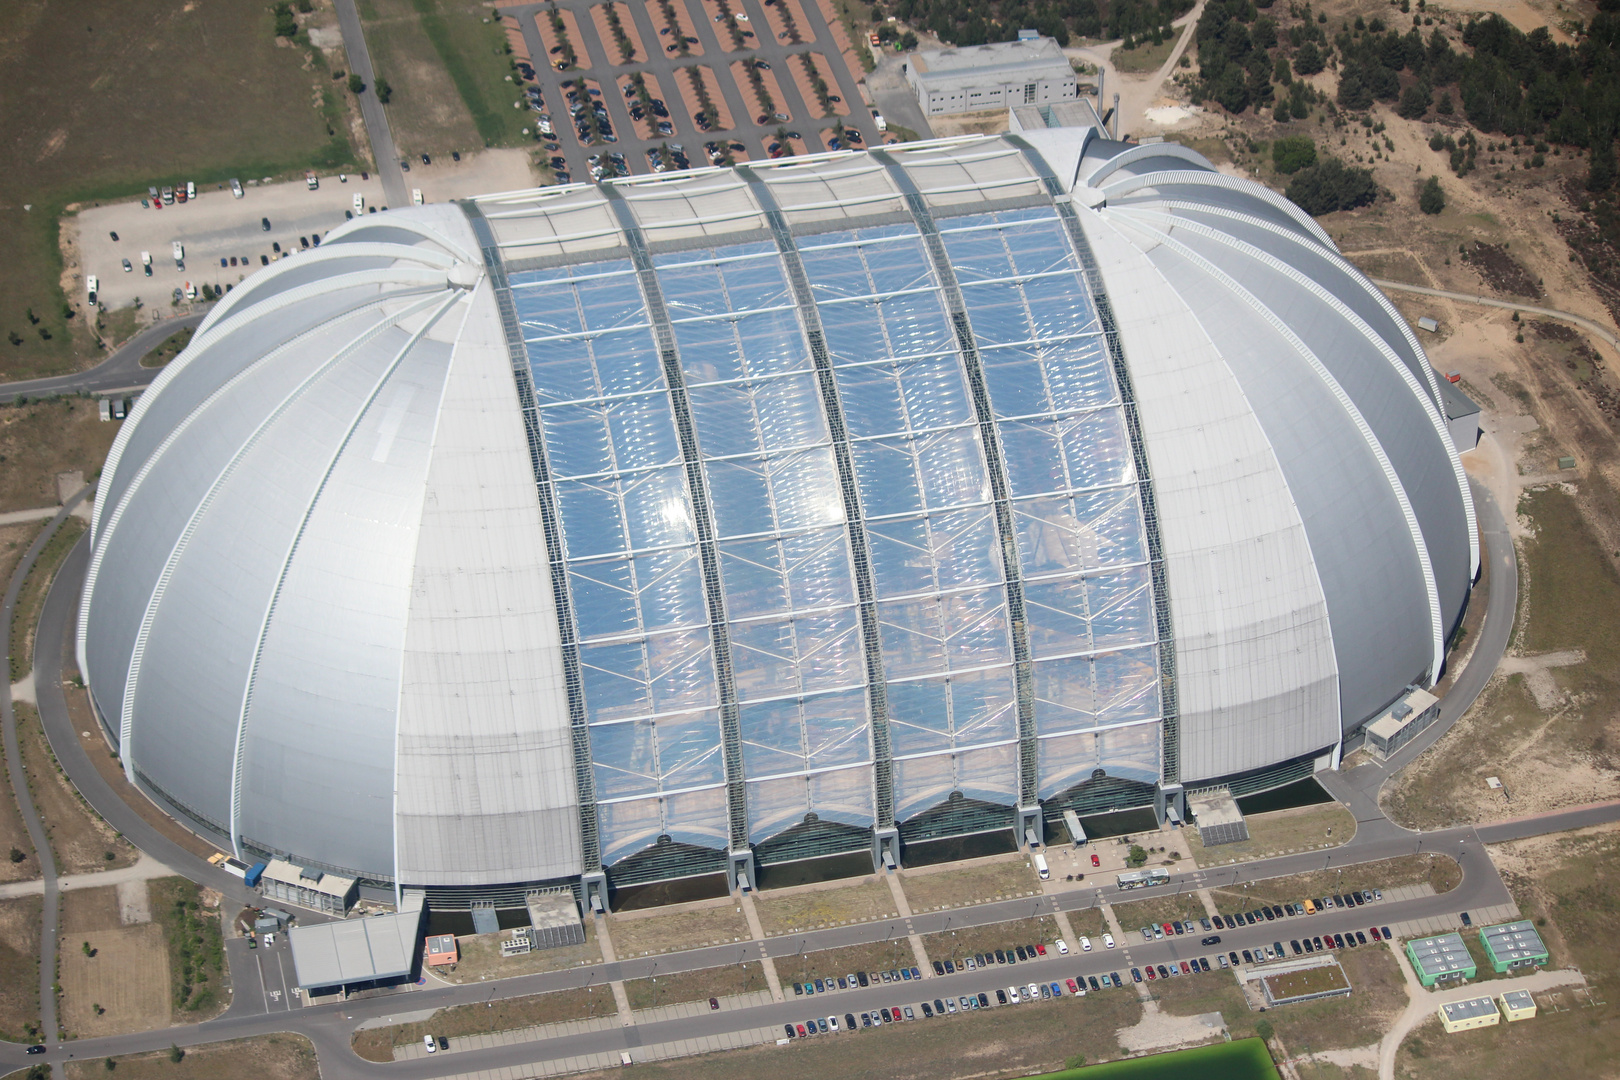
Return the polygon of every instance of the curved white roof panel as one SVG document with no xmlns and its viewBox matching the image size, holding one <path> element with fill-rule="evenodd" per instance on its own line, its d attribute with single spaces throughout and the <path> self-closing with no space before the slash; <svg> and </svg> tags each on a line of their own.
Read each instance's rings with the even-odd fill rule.
<svg viewBox="0 0 1620 1080">
<path fill-rule="evenodd" d="M 239 851 L 280 855 L 379 882 L 460 888 L 564 880 L 601 869 L 624 883 L 723 867 L 729 851 L 775 862 L 868 847 L 873 830 L 897 827 L 906 843 L 1011 824 L 1017 807 L 1092 810 L 1151 802 L 1156 785 L 1222 779 L 1311 759 L 1415 681 L 1431 681 L 1477 564 L 1470 506 L 1422 351 L 1391 307 L 1296 208 L 1174 146 L 1132 148 L 1065 131 L 954 140 L 414 208 L 354 221 L 232 291 L 125 423 L 103 476 L 81 622 L 80 663 L 131 778 Z"/>
</svg>

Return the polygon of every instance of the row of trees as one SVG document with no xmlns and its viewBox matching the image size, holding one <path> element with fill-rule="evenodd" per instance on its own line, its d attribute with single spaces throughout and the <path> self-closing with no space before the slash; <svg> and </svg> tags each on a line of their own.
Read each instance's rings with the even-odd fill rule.
<svg viewBox="0 0 1620 1080">
<path fill-rule="evenodd" d="M 947 43 L 964 46 L 1015 40 L 1020 29 L 1034 29 L 1066 46 L 1075 37 L 1109 40 L 1142 38 L 1153 34 L 1193 8 L 1193 0 L 993 0 L 989 3 L 976 3 L 971 0 L 894 0 L 888 12 L 903 22 L 926 29 Z M 884 10 L 874 6 L 875 21 L 880 21 Z"/>
</svg>

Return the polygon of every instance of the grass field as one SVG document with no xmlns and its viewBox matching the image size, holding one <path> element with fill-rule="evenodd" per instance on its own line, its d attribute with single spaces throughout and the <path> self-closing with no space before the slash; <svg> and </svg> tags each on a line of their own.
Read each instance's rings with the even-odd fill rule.
<svg viewBox="0 0 1620 1080">
<path fill-rule="evenodd" d="M 913 911 L 926 911 L 1034 894 L 1040 883 L 1026 858 L 996 858 L 991 860 L 960 865 L 950 869 L 901 871 L 899 876 L 902 889 Z"/>
<path fill-rule="evenodd" d="M 81 283 L 70 275 L 65 295 L 57 223 L 65 206 L 144 194 L 148 185 L 286 175 L 310 166 L 336 170 L 357 160 L 347 136 L 346 114 L 319 53 L 301 35 L 296 45 L 277 47 L 270 4 L 246 4 L 241 0 L 85 0 L 70 4 L 36 0 L 13 0 L 0 6 L 0 142 L 14 167 L 0 171 L 0 249 L 8 253 L 0 268 L 0 381 L 73 370 L 100 354 L 85 323 Z"/>
<path fill-rule="evenodd" d="M 82 469 L 87 480 L 93 480 L 98 474 L 121 424 L 114 422 L 101 423 L 97 402 L 88 399 L 64 398 L 48 402 L 34 402 L 18 407 L 0 407 L 0 503 L 0 512 L 49 506 L 58 503 L 56 473 Z M 9 272 L 0 260 L 0 276 Z M 0 215 L 0 231 L 5 230 L 4 215 Z"/>
<path fill-rule="evenodd" d="M 177 356 L 190 343 L 195 331 L 195 327 L 186 327 L 169 336 L 152 348 L 141 360 L 141 366 L 151 368 L 162 367 Z"/>
<path fill-rule="evenodd" d="M 65 1073 L 68 1080 L 106 1080 L 109 1076 L 122 1080 L 319 1080 L 320 1074 L 313 1045 L 301 1035 L 277 1034 L 195 1047 L 187 1050 L 179 1063 L 173 1063 L 168 1050 L 104 1059 L 100 1058 L 66 1062 Z"/>
<path fill-rule="evenodd" d="M 136 849 L 123 839 L 92 810 L 62 773 L 39 724 L 37 712 L 32 705 L 18 701 L 15 705 L 19 743 L 27 769 L 31 796 L 43 819 L 59 874 L 84 873 L 132 865 L 138 856 Z"/>
<path fill-rule="evenodd" d="M 529 110 L 511 105 L 521 94 L 506 78 L 514 75 L 504 30 L 489 7 L 458 0 L 368 0 L 361 8 L 376 73 L 389 82 L 393 92 L 388 107 L 390 123 L 402 154 L 439 153 L 533 142 L 520 134 L 533 118 Z"/>
<path fill-rule="evenodd" d="M 1355 817 L 1339 803 L 1332 802 L 1244 816 L 1251 837 L 1245 841 L 1205 849 L 1201 843 L 1197 829 L 1183 830 L 1192 858 L 1201 866 L 1268 857 L 1273 855 L 1328 845 L 1337 846 L 1349 841 L 1355 833 Z"/>
<path fill-rule="evenodd" d="M 647 915 L 643 917 L 609 916 L 608 931 L 616 952 L 621 958 L 694 948 L 749 939 L 750 933 L 745 919 L 738 909 L 729 902 L 720 906 L 694 909 L 662 915 Z"/>
<path fill-rule="evenodd" d="M 1610 797 L 1620 733 L 1620 576 L 1572 496 L 1556 486 L 1527 492 L 1518 510 L 1534 524 L 1534 535 L 1522 542 L 1520 632 L 1513 651 L 1529 656 L 1561 650 L 1583 650 L 1586 662 L 1550 670 L 1557 700 L 1546 709 L 1539 707 L 1524 675 L 1497 676 L 1471 711 L 1431 751 L 1414 763 L 1384 797 L 1387 811 L 1405 826 L 1427 829 Z M 1485 777 L 1496 775 L 1516 798 L 1510 808 L 1484 786 Z"/>
<path fill-rule="evenodd" d="M 88 527 L 87 523 L 76 517 L 70 517 L 62 523 L 40 551 L 22 586 L 14 609 L 10 633 L 10 679 L 14 682 L 23 678 L 33 669 L 34 641 L 38 619 L 55 573 Z"/>
<path fill-rule="evenodd" d="M 885 941 L 812 952 L 777 958 L 773 963 L 788 995 L 792 995 L 790 984 L 865 971 L 869 973 L 887 971 L 915 965 L 916 961 L 908 940 L 902 936 Z"/>
<path fill-rule="evenodd" d="M 1351 891 L 1428 883 L 1438 895 L 1454 889 L 1461 881 L 1461 867 L 1450 857 L 1424 853 L 1346 867 L 1341 871 L 1331 868 L 1306 874 L 1255 882 L 1248 889 L 1216 888 L 1211 890 L 1212 897 L 1221 913 L 1253 910 L 1260 904 L 1279 904 Z M 1379 918 L 1377 904 L 1365 909 L 1369 923 Z"/>
<path fill-rule="evenodd" d="M 428 1020 L 355 1031 L 351 1041 L 355 1053 L 368 1062 L 393 1062 L 393 1046 L 421 1043 L 425 1035 L 453 1039 L 465 1036 L 513 1030 L 614 1013 L 615 1006 L 611 992 L 605 985 L 591 990 L 572 990 L 455 1007 L 438 1011 Z"/>
<path fill-rule="evenodd" d="M 1055 919 L 1048 916 L 982 926 L 947 930 L 922 937 L 925 951 L 931 960 L 964 960 L 967 956 L 1038 944 L 1046 945 L 1049 952 L 1054 954 L 1052 946 L 1058 935 Z"/>
<path fill-rule="evenodd" d="M 896 916 L 894 897 L 885 881 L 870 879 L 859 884 L 842 888 L 803 890 L 786 893 L 761 893 L 754 900 L 762 928 L 768 934 L 782 934 L 870 919 Z"/>
<path fill-rule="evenodd" d="M 582 945 L 536 951 L 512 957 L 501 957 L 500 950 L 501 933 L 457 937 L 460 959 L 453 971 L 437 969 L 434 977 L 453 983 L 477 982 L 493 978 L 505 978 L 602 962 L 602 953 L 596 939 L 594 919 L 584 923 L 585 941 Z"/>
<path fill-rule="evenodd" d="M 1205 908 L 1195 894 L 1181 894 L 1127 902 L 1118 902 L 1113 905 L 1114 913 L 1124 931 L 1128 934 L 1137 934 L 1143 925 L 1156 925 L 1169 921 L 1190 919 L 1196 921 L 1206 916 Z"/>
<path fill-rule="evenodd" d="M 201 888 L 194 883 L 178 876 L 149 881 L 150 905 L 154 921 L 162 927 L 168 951 L 169 985 L 174 1016 L 190 1023 L 211 1019 L 229 1006 L 230 998 L 224 967 L 223 937 L 218 910 L 205 907 L 201 902 Z"/>
<path fill-rule="evenodd" d="M 675 1004 L 730 996 L 768 989 L 761 965 L 757 962 L 747 962 L 730 966 L 626 981 L 625 988 L 631 1010 L 641 1010 Z M 605 1004 L 612 1004 L 610 996 Z"/>
<path fill-rule="evenodd" d="M 122 925 L 117 887 L 68 891 L 62 895 L 59 952 L 59 981 L 61 985 L 61 1025 L 74 1036 L 83 1038 L 150 1030 L 170 1025 L 169 964 L 162 926 L 154 923 Z"/>
<path fill-rule="evenodd" d="M 0 1036 L 8 1041 L 25 1043 L 35 1041 L 39 1030 L 39 955 L 43 908 L 42 898 L 35 896 L 0 901 Z"/>
<path fill-rule="evenodd" d="M 1150 39 L 1139 44 L 1134 49 L 1115 48 L 1109 57 L 1118 72 L 1130 74 L 1135 74 L 1155 72 L 1162 66 L 1173 50 L 1174 46 L 1180 35 L 1179 30 L 1157 45 L 1153 45 Z"/>
</svg>

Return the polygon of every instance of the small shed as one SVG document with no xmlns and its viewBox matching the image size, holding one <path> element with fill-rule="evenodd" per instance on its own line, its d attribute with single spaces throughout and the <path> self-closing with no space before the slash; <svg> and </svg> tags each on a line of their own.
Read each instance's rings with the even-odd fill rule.
<svg viewBox="0 0 1620 1080">
<path fill-rule="evenodd" d="M 426 963 L 430 966 L 444 966 L 453 965 L 459 961 L 458 943 L 454 935 L 432 935 L 426 939 Z"/>
<path fill-rule="evenodd" d="M 1515 990 L 1504 993 L 1500 998 L 1502 1010 L 1508 1021 L 1512 1022 L 1532 1018 L 1537 1015 L 1537 1006 L 1532 994 L 1527 990 Z"/>
<path fill-rule="evenodd" d="M 1443 1004 L 1437 1012 L 1446 1033 L 1455 1033 L 1499 1024 L 1502 1018 L 1492 997 L 1484 996 Z"/>
</svg>

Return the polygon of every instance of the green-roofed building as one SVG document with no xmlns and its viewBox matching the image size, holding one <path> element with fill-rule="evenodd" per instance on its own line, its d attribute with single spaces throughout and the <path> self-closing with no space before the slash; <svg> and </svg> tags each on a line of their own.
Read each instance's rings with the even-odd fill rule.
<svg viewBox="0 0 1620 1080">
<path fill-rule="evenodd" d="M 1479 939 L 1494 970 L 1499 973 L 1528 967 L 1545 965 L 1549 959 L 1548 951 L 1533 924 L 1526 919 L 1514 922 L 1484 927 L 1479 930 Z"/>
<path fill-rule="evenodd" d="M 1423 986 L 1429 988 L 1441 981 L 1453 981 L 1476 978 L 1477 967 L 1461 935 L 1453 932 L 1432 937 L 1409 941 L 1406 946 L 1407 955 Z"/>
</svg>

